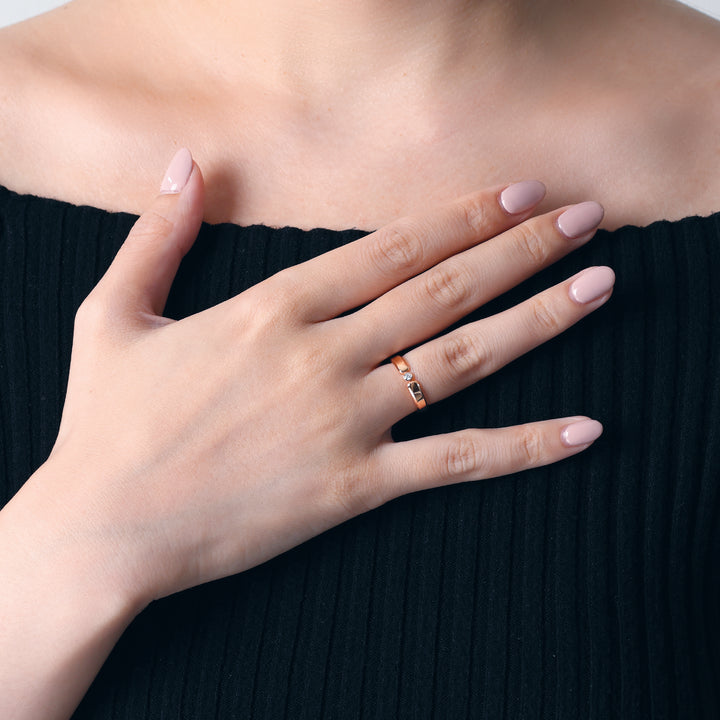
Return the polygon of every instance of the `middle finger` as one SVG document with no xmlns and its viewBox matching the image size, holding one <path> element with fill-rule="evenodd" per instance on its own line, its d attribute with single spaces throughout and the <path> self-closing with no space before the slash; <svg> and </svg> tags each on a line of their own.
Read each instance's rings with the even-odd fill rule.
<svg viewBox="0 0 720 720">
<path fill-rule="evenodd" d="M 603 206 L 590 201 L 532 218 L 484 243 L 456 255 L 389 291 L 348 318 L 356 327 L 357 334 L 364 346 L 369 367 L 373 367 L 391 355 L 427 339 L 585 243 L 593 236 L 604 214 Z"/>
</svg>

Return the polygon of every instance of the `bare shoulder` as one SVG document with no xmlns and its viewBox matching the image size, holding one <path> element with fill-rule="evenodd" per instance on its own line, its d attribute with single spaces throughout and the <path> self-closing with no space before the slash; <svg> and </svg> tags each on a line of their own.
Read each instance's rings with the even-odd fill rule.
<svg viewBox="0 0 720 720">
<path fill-rule="evenodd" d="M 720 211 L 720 65 L 712 69 L 706 67 L 701 75 L 696 75 L 693 80 L 679 78 L 675 84 L 647 99 L 647 111 L 637 110 L 628 116 L 638 124 L 634 134 L 638 141 L 633 148 L 625 147 L 626 141 L 620 140 L 617 146 L 627 151 L 626 157 L 630 162 L 628 169 L 645 162 L 653 198 L 663 198 L 654 202 L 655 214 L 673 220 L 692 215 L 704 216 Z"/>
<path fill-rule="evenodd" d="M 590 130 L 583 139 L 595 149 L 589 153 L 592 166 L 599 169 L 592 180 L 603 193 L 607 188 L 607 203 L 615 209 L 610 228 L 626 224 L 647 224 L 657 219 L 677 220 L 692 215 L 704 216 L 720 211 L 720 22 L 678 4 L 657 4 L 657 13 L 624 32 L 617 47 L 602 56 L 613 65 L 603 80 L 608 89 L 585 126 Z"/>
<path fill-rule="evenodd" d="M 0 183 L 17 191 L 41 194 L 53 175 L 57 175 L 58 163 L 70 157 L 74 145 L 73 134 L 68 132 L 70 124 L 76 121 L 75 103 L 79 96 L 73 64 L 74 47 L 69 27 L 63 20 L 62 7 L 55 11 L 0 30 L 0 157 Z"/>
<path fill-rule="evenodd" d="M 123 71 L 105 49 L 113 44 L 93 36 L 87 29 L 104 25 L 86 16 L 84 6 L 77 9 L 71 3 L 48 13 L 0 30 L 0 184 L 18 192 L 50 197 L 80 204 L 88 203 L 109 209 L 122 209 L 124 199 L 119 191 L 129 149 L 145 140 L 136 132 L 130 132 L 129 116 L 138 114 L 130 83 L 122 76 Z M 143 148 L 139 147 L 136 155 L 143 158 Z"/>
<path fill-rule="evenodd" d="M 668 17 L 668 31 L 664 36 L 658 32 L 657 52 L 662 52 L 663 62 L 657 61 L 653 75 L 660 81 L 648 101 L 651 112 L 649 126 L 654 134 L 649 139 L 658 145 L 662 162 L 657 171 L 665 173 L 665 194 L 668 198 L 673 192 L 682 197 L 681 204 L 688 208 L 687 214 L 707 215 L 720 210 L 720 22 L 688 8 L 680 7 L 676 23 L 670 13 Z"/>
<path fill-rule="evenodd" d="M 43 74 L 38 71 L 38 53 L 33 51 L 35 36 L 28 22 L 0 29 L 0 159 L 0 184 L 11 185 L 22 163 L 22 159 L 27 157 L 32 132 L 31 128 L 37 124 L 34 115 L 37 109 L 38 83 Z"/>
<path fill-rule="evenodd" d="M 212 221 L 264 222 L 302 226 L 375 227 L 413 208 L 426 206 L 428 196 L 449 199 L 470 190 L 532 173 L 553 188 L 553 206 L 593 197 L 606 204 L 606 228 L 720 212 L 720 23 L 678 4 L 657 2 L 648 16 L 595 33 L 594 45 L 568 63 L 566 71 L 547 79 L 547 88 L 529 109 L 526 133 L 507 135 L 517 118 L 503 116 L 501 108 L 518 104 L 498 102 L 491 123 L 468 124 L 466 107 L 458 105 L 457 140 L 428 154 L 426 179 L 396 197 L 377 189 L 376 170 L 388 175 L 384 138 L 358 137 L 369 171 L 357 174 L 357 153 L 351 148 L 328 168 L 325 147 L 297 151 L 295 126 L 275 122 L 270 143 L 260 95 L 251 95 L 256 108 L 235 115 L 216 111 L 227 99 L 189 73 L 175 72 L 177 62 L 167 62 L 168 50 L 139 36 L 144 29 L 114 16 L 116 3 L 72 3 L 32 20 L 0 30 L 0 183 L 14 190 L 114 210 L 139 212 L 156 190 L 157 175 L 178 144 L 190 146 L 204 169 L 213 205 L 206 216 Z M 387 183 L 394 188 L 408 187 L 407 177 L 417 177 L 415 148 L 399 147 L 397 156 L 413 158 L 409 165 L 398 163 Z M 466 149 L 471 143 L 488 148 L 483 167 Z M 328 210 L 327 193 L 340 189 L 335 210 Z M 295 165 L 288 172 L 288 149 L 295 153 Z M 437 176 L 452 178 L 445 187 L 437 187 Z M 487 137 L 496 138 L 497 151 L 487 144 Z M 367 222 L 368 207 L 378 214 Z M 243 87 L 235 92 L 247 104 Z M 347 145 L 336 138 L 333 147 Z"/>
</svg>

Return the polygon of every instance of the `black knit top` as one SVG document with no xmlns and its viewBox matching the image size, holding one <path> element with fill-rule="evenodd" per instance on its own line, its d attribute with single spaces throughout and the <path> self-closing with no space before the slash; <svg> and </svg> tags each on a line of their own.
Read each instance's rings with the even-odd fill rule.
<svg viewBox="0 0 720 720">
<path fill-rule="evenodd" d="M 470 427 L 500 426 L 578 413 L 601 420 L 606 432 L 588 451 L 551 466 L 493 480 L 445 487 L 406 496 L 333 529 L 254 569 L 153 603 L 126 631 L 74 716 L 79 720 L 279 719 L 462 718 L 720 718 L 720 404 L 720 214 L 599 232 L 593 241 L 480 311 L 483 315 L 503 309 L 591 264 L 610 264 L 618 279 L 610 302 L 570 330 L 464 392 L 407 418 L 393 429 L 397 439 Z M 111 262 L 136 217 L 0 190 L 0 502 L 5 503 L 50 453 L 59 425 L 68 373 L 75 310 Z M 363 235 L 362 231 L 276 229 L 207 224 L 180 267 L 165 314 L 178 320 L 229 298 L 271 274 Z"/>
</svg>

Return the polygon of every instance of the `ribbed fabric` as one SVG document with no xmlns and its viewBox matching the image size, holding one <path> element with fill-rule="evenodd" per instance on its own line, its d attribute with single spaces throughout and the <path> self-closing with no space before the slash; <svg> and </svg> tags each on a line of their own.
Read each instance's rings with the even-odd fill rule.
<svg viewBox="0 0 720 720">
<path fill-rule="evenodd" d="M 76 720 L 403 718 L 573 718 L 720 718 L 720 472 L 720 307 L 716 280 L 720 274 L 720 215 L 599 232 L 593 241 L 481 311 L 477 317 L 509 306 L 587 266 L 608 263 L 617 273 L 616 290 L 608 304 L 567 332 L 462 393 L 400 423 L 393 431 L 397 440 L 472 426 L 499 426 L 581 413 L 602 420 L 606 432 L 590 450 L 555 465 L 502 478 L 441 488 L 404 497 L 331 530 L 255 569 L 154 603 L 127 630 L 76 713 Z M 108 266 L 136 218 L 0 190 L 0 414 L 1 500 L 4 504 L 48 455 L 58 430 L 67 378 L 75 310 Z M 205 226 L 177 276 L 165 314 L 178 320 L 224 300 L 273 273 L 363 235 L 361 231 L 275 229 L 227 225 Z"/>
</svg>

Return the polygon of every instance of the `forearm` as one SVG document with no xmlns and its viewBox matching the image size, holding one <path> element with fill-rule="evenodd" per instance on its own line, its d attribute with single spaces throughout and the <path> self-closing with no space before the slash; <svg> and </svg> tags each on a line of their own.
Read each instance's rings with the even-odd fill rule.
<svg viewBox="0 0 720 720">
<path fill-rule="evenodd" d="M 0 513 L 0 715 L 5 720 L 63 720 L 71 715 L 119 637 L 140 608 L 108 578 L 107 565 L 97 548 L 85 547 L 76 533 L 60 518 L 61 508 L 51 506 L 37 489 L 53 470 L 43 465 L 20 492 Z"/>
</svg>

